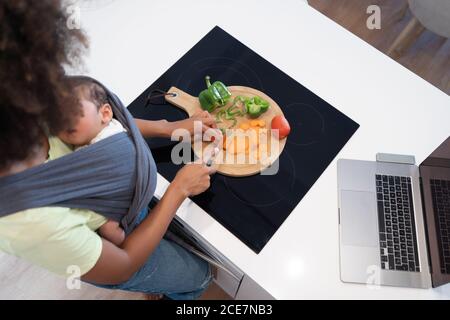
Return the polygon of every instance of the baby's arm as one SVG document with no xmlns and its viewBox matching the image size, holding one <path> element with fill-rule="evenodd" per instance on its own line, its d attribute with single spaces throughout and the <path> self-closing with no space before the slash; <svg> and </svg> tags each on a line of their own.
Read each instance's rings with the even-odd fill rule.
<svg viewBox="0 0 450 320">
<path fill-rule="evenodd" d="M 109 220 L 103 225 L 99 228 L 99 234 L 104 238 L 108 240 L 118 246 L 120 246 L 123 242 L 125 238 L 125 232 L 120 226 L 118 222 L 111 220 Z"/>
</svg>

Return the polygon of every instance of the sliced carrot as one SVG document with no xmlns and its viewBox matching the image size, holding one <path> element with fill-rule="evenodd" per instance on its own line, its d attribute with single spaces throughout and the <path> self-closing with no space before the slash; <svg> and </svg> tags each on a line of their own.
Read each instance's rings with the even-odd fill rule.
<svg viewBox="0 0 450 320">
<path fill-rule="evenodd" d="M 250 126 L 248 125 L 250 124 L 243 122 L 245 123 L 241 123 L 239 127 L 239 128 L 243 130 L 248 130 Z"/>
<path fill-rule="evenodd" d="M 254 127 L 258 127 L 259 125 L 259 120 L 251 120 L 250 122 L 250 126 Z"/>
<path fill-rule="evenodd" d="M 226 135 L 223 135 L 222 146 L 225 151 L 226 148 Z"/>
<path fill-rule="evenodd" d="M 257 159 L 260 160 L 263 158 L 267 157 L 268 149 L 266 144 L 264 143 L 260 143 L 258 147 L 258 155 Z"/>
<path fill-rule="evenodd" d="M 257 130 L 255 130 L 255 133 L 251 133 L 249 136 L 250 144 L 253 145 L 258 146 L 259 142 L 259 135 Z"/>
<path fill-rule="evenodd" d="M 235 139 L 230 139 L 232 140 L 228 143 L 226 147 L 227 151 L 233 154 L 237 153 L 236 152 L 235 143 Z"/>
<path fill-rule="evenodd" d="M 266 124 L 265 120 L 261 119 L 259 121 L 259 127 L 263 128 L 264 126 L 265 128 Z"/>
<path fill-rule="evenodd" d="M 248 139 L 239 138 L 239 140 L 236 136 L 234 140 L 235 148 L 235 153 L 241 153 L 245 152 L 246 148 L 246 140 Z"/>
<path fill-rule="evenodd" d="M 249 128 L 249 131 L 255 131 L 257 134 L 259 130 L 259 127 L 253 127 L 253 126 Z"/>
<path fill-rule="evenodd" d="M 224 142 L 224 149 L 226 149 L 229 153 L 233 154 L 245 152 L 245 144 L 239 140 L 242 140 L 237 138 L 236 135 L 228 145 L 227 146 Z M 240 142 L 242 143 L 238 143 L 238 141 Z"/>
</svg>

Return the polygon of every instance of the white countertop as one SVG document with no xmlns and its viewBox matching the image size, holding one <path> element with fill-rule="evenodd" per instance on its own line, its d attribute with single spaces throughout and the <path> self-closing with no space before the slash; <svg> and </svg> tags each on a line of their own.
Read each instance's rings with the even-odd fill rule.
<svg viewBox="0 0 450 320">
<path fill-rule="evenodd" d="M 132 0 L 127 1 L 103 1 L 105 5 L 81 11 L 82 26 L 91 39 L 90 55 L 86 60 L 87 73 L 105 83 L 128 105 L 143 91 L 216 25 L 222 28 L 360 124 L 360 128 L 322 175 L 261 252 L 258 256 L 189 199 L 177 214 L 195 230 L 274 297 L 278 299 L 329 298 L 381 299 L 450 298 L 450 285 L 428 290 L 387 287 L 370 288 L 364 285 L 342 283 L 339 277 L 339 252 L 336 165 L 336 158 L 348 158 L 374 160 L 377 152 L 413 154 L 419 163 L 450 135 L 450 97 L 338 25 L 298 0 L 271 1 L 267 0 L 223 1 L 202 0 L 190 1 L 179 0 L 161 1 Z M 157 195 L 161 195 L 167 186 L 167 181 L 159 175 Z"/>
</svg>

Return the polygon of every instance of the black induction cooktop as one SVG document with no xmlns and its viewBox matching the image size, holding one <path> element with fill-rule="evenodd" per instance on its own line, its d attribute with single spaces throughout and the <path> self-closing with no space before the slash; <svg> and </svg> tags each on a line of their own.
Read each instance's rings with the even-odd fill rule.
<svg viewBox="0 0 450 320">
<path fill-rule="evenodd" d="M 167 90 L 173 85 L 194 96 L 205 88 L 204 76 L 209 74 L 213 80 L 219 80 L 230 86 L 237 85 L 252 87 L 265 93 L 278 103 L 291 125 L 291 131 L 284 149 L 279 159 L 279 169 L 276 175 L 256 175 L 248 177 L 230 177 L 219 174 L 213 176 L 210 189 L 191 199 L 255 252 L 259 253 L 334 158 L 358 128 L 358 124 L 313 93 L 220 28 L 215 27 L 134 101 L 129 107 L 130 112 L 137 118 L 156 120 L 165 119 L 172 121 L 186 118 L 188 114 L 169 104 L 146 105 L 148 94 L 154 90 Z M 172 147 L 177 143 L 160 137 L 147 140 L 157 164 L 158 172 L 171 182 L 180 166 L 172 163 L 170 156 Z"/>
</svg>

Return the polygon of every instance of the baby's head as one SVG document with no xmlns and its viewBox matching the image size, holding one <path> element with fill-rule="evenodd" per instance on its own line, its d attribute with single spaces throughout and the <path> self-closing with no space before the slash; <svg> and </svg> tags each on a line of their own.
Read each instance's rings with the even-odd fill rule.
<svg viewBox="0 0 450 320">
<path fill-rule="evenodd" d="M 66 143 L 76 146 L 81 146 L 86 145 L 98 135 L 102 129 L 106 127 L 113 118 L 112 108 L 108 102 L 107 95 L 104 89 L 99 85 L 89 80 L 81 80 L 72 80 L 73 87 L 73 91 L 82 109 L 82 114 L 77 120 L 74 126 L 63 131 L 57 136 Z"/>
</svg>

